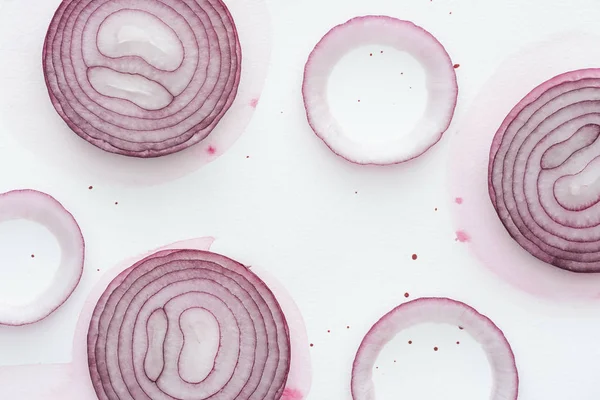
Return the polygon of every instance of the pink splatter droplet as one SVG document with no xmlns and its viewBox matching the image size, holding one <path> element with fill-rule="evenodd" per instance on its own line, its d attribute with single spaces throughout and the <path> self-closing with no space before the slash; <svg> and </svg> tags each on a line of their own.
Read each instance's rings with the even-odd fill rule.
<svg viewBox="0 0 600 400">
<path fill-rule="evenodd" d="M 282 395 L 281 400 L 303 400 L 304 397 L 303 397 L 302 393 L 298 390 L 289 388 L 285 388 Z"/>
<path fill-rule="evenodd" d="M 214 155 L 216 152 L 216 148 L 212 147 L 214 146 L 209 146 L 207 150 L 208 153 L 212 155 Z"/>
<path fill-rule="evenodd" d="M 259 100 L 258 98 L 254 98 L 250 101 L 249 105 L 253 108 L 256 108 L 258 104 Z"/>
<path fill-rule="evenodd" d="M 470 241 L 470 237 L 465 231 L 459 230 L 460 231 L 456 231 L 456 237 L 455 241 L 464 242 L 462 243 Z"/>
<path fill-rule="evenodd" d="M 460 205 L 461 204 L 463 203 L 463 198 L 461 197 L 456 197 L 455 199 L 455 203 Z"/>
</svg>

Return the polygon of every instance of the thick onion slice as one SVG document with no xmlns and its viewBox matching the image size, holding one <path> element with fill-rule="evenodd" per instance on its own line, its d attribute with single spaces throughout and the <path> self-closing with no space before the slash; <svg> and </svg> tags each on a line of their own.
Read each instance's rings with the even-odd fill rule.
<svg viewBox="0 0 600 400">
<path fill-rule="evenodd" d="M 508 115 L 496 133 L 491 147 L 489 165 L 489 190 L 492 202 L 501 220 L 512 237 L 525 249 L 537 258 L 563 269 L 579 272 L 600 272 L 600 140 L 600 69 L 587 69 L 569 72 L 558 76 L 540 85 L 519 102 Z"/>
<path fill-rule="evenodd" d="M 50 98 L 56 110 L 72 130 L 85 140 L 106 151 L 134 157 L 158 157 L 179 151 L 205 139 L 230 107 L 236 95 L 241 73 L 241 50 L 234 22 L 225 4 L 219 0 L 63 0 L 50 25 L 43 48 L 43 67 Z"/>
<path fill-rule="evenodd" d="M 384 316 L 372 327 L 363 340 L 356 355 L 353 366 L 351 387 L 353 400 L 376 400 L 375 389 L 372 379 L 374 365 L 383 347 L 401 331 L 415 325 L 425 323 L 436 323 L 457 325 L 465 329 L 475 340 L 481 344 L 490 363 L 493 377 L 493 386 L 490 400 L 516 400 L 518 395 L 518 374 L 514 355 L 510 346 L 502 331 L 488 318 L 469 306 L 461 302 L 446 298 L 421 298 L 403 304 L 397 307 Z"/>
<path fill-rule="evenodd" d="M 447 130 L 454 114 L 458 93 L 456 74 L 450 57 L 440 42 L 428 32 L 408 21 L 399 20 L 388 16 L 364 16 L 354 18 L 330 30 L 320 41 L 309 56 L 305 69 L 302 89 L 308 121 L 313 131 L 335 153 L 349 161 L 360 164 L 390 164 L 404 162 L 421 155 L 441 139 L 442 134 Z M 327 97 L 328 81 L 334 67 L 347 53 L 356 48 L 373 44 L 386 45 L 410 54 L 424 67 L 427 77 L 428 103 L 424 114 L 411 132 L 391 141 L 375 142 L 359 142 L 347 136 L 338 122 L 331 113 Z"/>
<path fill-rule="evenodd" d="M 0 303 L 0 325 L 24 325 L 37 322 L 45 318 L 61 306 L 70 296 L 77 286 L 83 273 L 85 246 L 83 236 L 78 224 L 71 213 L 64 208 L 58 201 L 48 194 L 33 190 L 18 190 L 0 194 L 0 222 L 9 220 L 24 219 L 41 224 L 55 236 L 61 250 L 61 258 L 59 267 L 48 287 L 33 301 L 24 305 L 13 305 Z"/>
<path fill-rule="evenodd" d="M 272 292 L 257 276 L 244 266 L 223 256 L 199 250 L 163 250 L 139 261 L 112 281 L 96 305 L 88 331 L 88 360 L 93 385 L 99 400 L 136 399 L 256 399 L 279 400 L 282 396 L 290 368 L 291 354 L 288 325 L 280 307 Z"/>
</svg>

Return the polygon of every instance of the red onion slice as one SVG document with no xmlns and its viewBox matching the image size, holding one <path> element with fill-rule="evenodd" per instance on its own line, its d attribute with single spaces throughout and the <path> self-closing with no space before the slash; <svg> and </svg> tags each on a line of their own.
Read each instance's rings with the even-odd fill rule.
<svg viewBox="0 0 600 400">
<path fill-rule="evenodd" d="M 273 293 L 257 276 L 244 266 L 221 255 L 197 250 L 164 250 L 143 259 L 122 273 L 112 281 L 96 305 L 88 331 L 88 360 L 93 386 L 100 400 L 109 400 L 138 398 L 153 399 L 281 399 L 290 369 L 290 340 L 287 322 Z"/>
<path fill-rule="evenodd" d="M 518 396 L 518 374 L 514 355 L 510 346 L 502 331 L 488 318 L 464 303 L 446 298 L 421 298 L 400 305 L 381 318 L 370 330 L 364 338 L 358 350 L 353 366 L 351 387 L 353 400 L 376 400 L 375 389 L 372 379 L 374 365 L 383 347 L 401 331 L 415 325 L 429 322 L 456 325 L 465 329 L 483 347 L 491 366 L 494 381 L 490 400 L 516 400 Z"/>
<path fill-rule="evenodd" d="M 55 109 L 73 131 L 87 141 L 106 151 L 134 157 L 157 157 L 177 152 L 205 139 L 230 107 L 236 95 L 241 73 L 241 50 L 234 22 L 225 4 L 220 0 L 63 0 L 49 27 L 43 50 L 43 65 L 47 87 Z"/>
<path fill-rule="evenodd" d="M 308 121 L 315 134 L 335 153 L 352 162 L 359 164 L 390 164 L 404 162 L 421 155 L 441 139 L 442 134 L 447 130 L 453 117 L 458 95 L 457 79 L 452 61 L 441 43 L 427 31 L 411 22 L 384 16 L 364 16 L 354 18 L 330 30 L 320 41 L 309 56 L 305 69 L 302 89 Z M 358 47 L 373 44 L 386 45 L 413 55 L 426 71 L 429 96 L 426 111 L 415 128 L 406 136 L 390 141 L 374 143 L 362 143 L 349 138 L 331 113 L 327 98 L 327 88 L 329 77 L 334 66 L 350 51 Z"/>
<path fill-rule="evenodd" d="M 519 102 L 508 115 L 497 132 L 491 147 L 489 166 L 489 189 L 491 198 L 498 215 L 511 236 L 525 249 L 537 258 L 563 269 L 579 272 L 600 272 L 600 177 L 598 173 L 600 164 L 600 116 L 600 69 L 589 69 L 569 72 L 558 76 L 540 85 Z"/>
<path fill-rule="evenodd" d="M 29 324 L 37 322 L 45 318 L 61 306 L 70 296 L 78 285 L 83 272 L 85 246 L 83 237 L 80 229 L 72 214 L 50 195 L 32 190 L 18 190 L 0 194 L 0 221 L 4 221 L 16 219 L 26 219 L 40 224 L 47 228 L 55 237 L 61 250 L 60 265 L 49 287 L 33 301 L 28 304 L 16 306 L 5 304 L 0 304 L 0 325 L 11 325 L 16 326 Z"/>
</svg>

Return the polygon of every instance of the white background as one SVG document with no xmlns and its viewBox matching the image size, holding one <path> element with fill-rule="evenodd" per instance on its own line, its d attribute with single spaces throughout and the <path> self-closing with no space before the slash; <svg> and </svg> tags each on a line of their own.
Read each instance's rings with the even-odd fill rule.
<svg viewBox="0 0 600 400">
<path fill-rule="evenodd" d="M 503 59 L 527 44 L 571 30 L 600 32 L 600 2 L 593 0 L 545 1 L 433 0 L 351 0 L 334 2 L 330 0 L 269 1 L 272 16 L 273 44 L 269 77 L 253 121 L 241 139 L 220 159 L 180 179 L 152 187 L 123 185 L 51 166 L 14 140 L 16 125 L 3 123 L 0 109 L 0 191 L 28 187 L 51 193 L 76 215 L 87 243 L 86 271 L 81 285 L 63 308 L 38 325 L 22 328 L 0 328 L 0 365 L 69 361 L 76 317 L 89 290 L 101 274 L 120 260 L 180 239 L 209 235 L 217 237 L 213 250 L 271 271 L 289 290 L 306 318 L 314 370 L 310 400 L 349 399 L 349 381 L 352 359 L 365 332 L 381 315 L 405 300 L 405 291 L 413 298 L 423 296 L 447 296 L 466 301 L 494 320 L 504 331 L 515 351 L 521 379 L 521 400 L 599 399 L 598 372 L 600 364 L 600 303 L 557 301 L 526 295 L 490 274 L 469 252 L 468 245 L 456 242 L 451 216 L 454 196 L 445 185 L 449 143 L 473 97 Z M 444 44 L 458 68 L 460 95 L 454 123 L 442 141 L 418 160 L 392 167 L 360 167 L 335 156 L 317 139 L 307 125 L 300 93 L 303 66 L 312 47 L 329 28 L 356 15 L 381 13 L 413 21 L 429 30 Z M 458 329 L 426 326 L 403 333 L 380 360 L 378 399 L 486 399 L 491 386 L 486 359 L 478 348 Z M 331 95 L 342 120 L 378 131 L 388 123 L 404 124 L 392 116 L 376 115 L 378 97 L 391 110 L 416 110 L 424 94 L 419 68 L 399 55 L 389 54 L 389 63 L 355 54 L 338 71 L 347 88 L 332 87 Z M 29 237 L 27 224 L 0 224 L 0 255 L 11 262 L 0 263 L 0 298 L 8 300 L 42 282 L 30 282 L 30 277 L 48 277 L 37 272 L 58 256 L 42 230 Z M 20 109 L 20 118 L 48 118 L 50 128 L 61 126 L 58 117 L 45 110 Z M 362 114 L 351 96 L 364 97 Z M 18 63 L 19 59 L 5 59 L 0 48 L 0 63 Z M 407 70 L 406 82 L 399 79 L 397 69 Z M 5 23 L 19 24 L 19 18 L 0 18 Z M 0 96 L 10 95 L 0 84 Z"/>
</svg>

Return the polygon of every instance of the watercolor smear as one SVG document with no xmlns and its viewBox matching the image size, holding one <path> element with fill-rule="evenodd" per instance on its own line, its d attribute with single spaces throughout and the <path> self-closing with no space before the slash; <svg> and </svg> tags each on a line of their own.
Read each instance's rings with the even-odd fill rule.
<svg viewBox="0 0 600 400">
<path fill-rule="evenodd" d="M 4 2 L 3 11 L 0 15 L 0 47 L 3 51 L 3 58 L 17 61 L 8 63 L 0 63 L 0 85 L 4 94 L 0 99 L 0 119 L 6 131 L 12 135 L 16 143 L 29 151 L 36 157 L 67 176 L 77 176 L 87 180 L 129 185 L 155 185 L 182 177 L 213 161 L 231 147 L 246 129 L 255 111 L 252 102 L 260 97 L 267 75 L 271 50 L 271 20 L 265 0 L 231 0 L 226 3 L 236 24 L 243 55 L 240 85 L 235 101 L 216 127 L 205 140 L 180 152 L 157 158 L 145 159 L 116 155 L 99 149 L 80 138 L 68 128 L 55 111 L 49 99 L 41 67 L 41 49 L 48 25 L 60 2 L 56 0 L 40 3 L 33 0 L 23 0 L 15 2 Z M 9 19 L 19 18 L 22 35 L 17 43 L 12 40 L 14 32 L 7 31 L 15 25 L 5 21 Z"/>
<path fill-rule="evenodd" d="M 72 362 L 63 364 L 44 364 L 0 367 L 0 398 L 36 400 L 96 400 L 97 396 L 92 385 L 89 373 L 87 354 L 87 331 L 96 304 L 108 285 L 118 274 L 138 261 L 158 251 L 172 249 L 186 249 L 209 250 L 214 240 L 211 236 L 180 241 L 123 261 L 103 275 L 86 300 L 76 328 Z M 271 275 L 253 265 L 252 271 L 264 281 L 278 300 L 289 326 L 292 351 L 292 361 L 283 399 L 294 400 L 303 400 L 309 393 L 312 378 L 310 356 L 308 349 L 308 337 L 303 319 L 297 306 L 283 286 L 274 279 Z M 30 385 L 33 380 L 36 385 Z"/>
<path fill-rule="evenodd" d="M 488 192 L 488 162 L 490 147 L 495 133 L 510 110 L 535 87 L 556 75 L 573 70 L 600 66 L 600 52 L 596 51 L 600 37 L 582 33 L 569 33 L 525 46 L 522 50 L 508 58 L 485 85 L 464 116 L 458 122 L 458 130 L 451 138 L 448 174 L 449 201 L 457 203 L 456 193 L 470 200 L 460 206 L 451 207 L 458 241 L 468 242 L 468 247 L 483 266 L 516 287 L 530 294 L 556 299 L 587 299 L 600 297 L 600 274 L 579 274 L 563 270 L 539 260 L 520 247 L 509 235 L 494 210 Z"/>
</svg>

